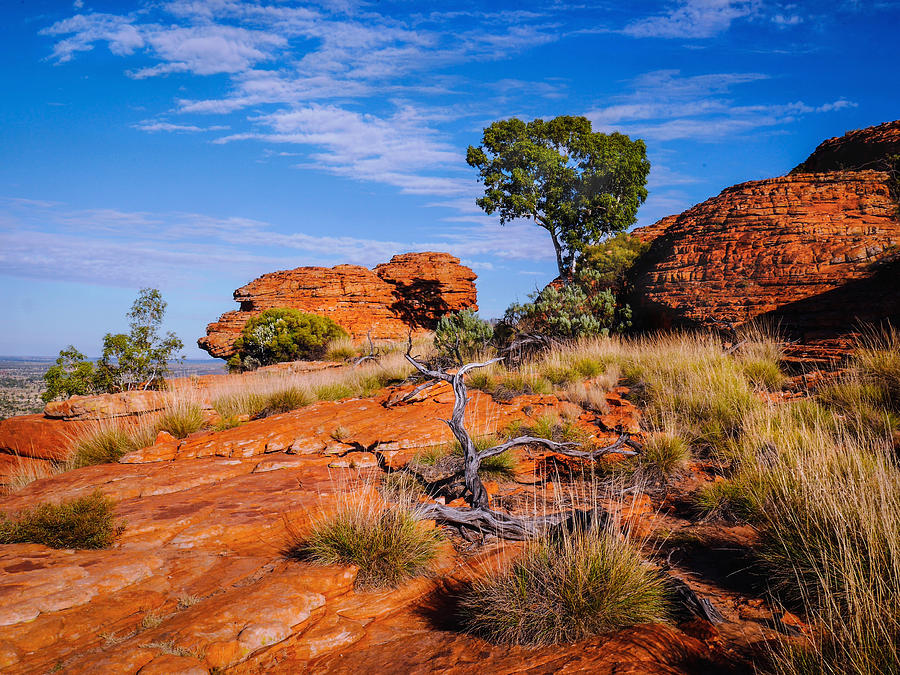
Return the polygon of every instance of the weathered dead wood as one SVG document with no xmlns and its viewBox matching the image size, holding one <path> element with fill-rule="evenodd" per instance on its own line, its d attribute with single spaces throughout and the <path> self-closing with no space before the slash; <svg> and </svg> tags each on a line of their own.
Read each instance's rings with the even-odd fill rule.
<svg viewBox="0 0 900 675">
<path fill-rule="evenodd" d="M 381 350 L 376 347 L 371 337 L 371 331 L 367 331 L 367 338 L 369 345 L 369 353 L 359 357 L 353 361 L 353 366 L 358 366 L 370 360 L 377 361 L 381 355 Z"/>
</svg>

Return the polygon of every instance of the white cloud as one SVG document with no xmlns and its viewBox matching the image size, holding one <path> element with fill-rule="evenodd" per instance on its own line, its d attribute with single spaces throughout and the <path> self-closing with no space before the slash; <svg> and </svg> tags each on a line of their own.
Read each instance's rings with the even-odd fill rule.
<svg viewBox="0 0 900 675">
<path fill-rule="evenodd" d="M 762 128 L 767 128 L 792 123 L 804 115 L 838 110 L 849 107 L 855 107 L 856 103 L 843 99 L 817 105 L 810 105 L 800 101 L 785 103 L 736 105 L 731 97 L 732 88 L 768 79 L 767 75 L 760 73 L 720 73 L 686 76 L 675 70 L 660 70 L 641 75 L 631 83 L 631 91 L 609 105 L 591 109 L 586 114 L 598 128 L 605 130 L 619 130 L 642 138 L 661 142 L 685 139 L 712 141 Z"/>
<path fill-rule="evenodd" d="M 0 200 L 0 262 L 6 275 L 34 278 L 49 278 L 125 286 L 134 286 L 166 279 L 170 283 L 202 280 L 226 267 L 233 273 L 237 271 L 248 278 L 277 269 L 288 269 L 301 265 L 353 263 L 371 267 L 406 251 L 443 250 L 473 262 L 473 269 L 493 271 L 493 264 L 482 259 L 488 257 L 545 262 L 553 258 L 546 233 L 530 223 L 513 223 L 502 228 L 496 222 L 485 225 L 449 225 L 429 231 L 417 241 L 410 241 L 284 232 L 269 223 L 243 217 L 217 218 L 201 214 L 176 212 L 160 213 L 124 211 L 110 208 L 74 209 L 58 203 L 6 198 Z"/>
<path fill-rule="evenodd" d="M 137 129 L 148 132 L 171 132 L 192 133 L 225 130 L 229 128 L 227 125 L 214 125 L 206 127 L 202 127 L 194 125 L 179 124 L 162 121 L 146 120 L 132 126 Z"/>
<path fill-rule="evenodd" d="M 727 31 L 735 20 L 748 17 L 756 11 L 760 4 L 758 0 L 683 0 L 667 13 L 639 20 L 626 25 L 623 32 L 634 37 L 699 39 L 713 37 Z"/>
</svg>

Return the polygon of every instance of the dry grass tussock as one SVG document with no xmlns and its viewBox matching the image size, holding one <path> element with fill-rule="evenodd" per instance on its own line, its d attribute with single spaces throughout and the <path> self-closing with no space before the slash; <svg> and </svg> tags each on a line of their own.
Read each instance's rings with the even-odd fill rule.
<svg viewBox="0 0 900 675">
<path fill-rule="evenodd" d="M 498 569 L 475 581 L 460 601 L 461 617 L 468 630 L 496 644 L 543 645 L 571 642 L 636 624 L 663 622 L 667 618 L 669 601 L 665 581 L 658 571 L 646 562 L 640 554 L 641 542 L 614 516 L 607 523 L 571 532 L 563 531 L 530 542 L 523 553 L 508 566 Z"/>
<path fill-rule="evenodd" d="M 383 501 L 371 485 L 364 483 L 354 486 L 348 485 L 343 489 L 334 507 L 312 518 L 312 527 L 307 531 L 300 531 L 286 520 L 287 540 L 284 549 L 285 557 L 323 565 L 352 564 L 359 568 L 356 584 L 357 588 L 366 589 L 395 587 L 410 578 L 427 574 L 438 555 L 441 538 L 439 531 L 428 527 L 420 520 L 416 509 L 417 495 L 411 486 L 394 485 L 391 503 Z"/>
</svg>

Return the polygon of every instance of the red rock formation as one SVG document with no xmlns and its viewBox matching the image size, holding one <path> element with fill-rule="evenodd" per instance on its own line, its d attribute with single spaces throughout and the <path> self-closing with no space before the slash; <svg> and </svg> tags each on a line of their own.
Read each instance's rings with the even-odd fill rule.
<svg viewBox="0 0 900 675">
<path fill-rule="evenodd" d="M 844 136 L 827 139 L 819 145 L 809 158 L 795 168 L 791 173 L 827 172 L 845 170 L 873 169 L 884 170 L 885 159 L 900 154 L 900 119 L 872 127 L 848 132 Z"/>
<path fill-rule="evenodd" d="M 649 327 L 704 327 L 726 329 L 760 316 L 775 320 L 792 337 L 808 342 L 845 335 L 861 322 L 900 321 L 900 221 L 896 199 L 891 193 L 888 173 L 864 170 L 802 173 L 736 185 L 681 214 L 665 218 L 650 227 L 635 229 L 635 234 L 653 245 L 631 272 L 636 293 L 632 299 L 638 321 Z M 828 141 L 803 165 L 832 166 L 841 157 L 868 157 L 877 148 L 890 147 L 890 138 L 900 138 L 900 121 Z"/>
<path fill-rule="evenodd" d="M 445 313 L 468 308 L 477 309 L 474 281 L 476 275 L 451 254 L 427 252 L 397 255 L 388 263 L 380 264 L 373 270 L 353 265 L 339 265 L 332 268 L 304 267 L 264 275 L 235 291 L 234 299 L 241 304 L 240 310 L 227 312 L 207 327 L 207 336 L 198 340 L 198 345 L 216 358 L 226 358 L 234 353 L 233 345 L 249 317 L 273 307 L 289 307 L 329 317 L 338 323 L 355 339 L 362 339 L 370 332 L 373 339 L 402 339 L 411 327 L 415 333 L 433 328 L 438 318 Z"/>
</svg>

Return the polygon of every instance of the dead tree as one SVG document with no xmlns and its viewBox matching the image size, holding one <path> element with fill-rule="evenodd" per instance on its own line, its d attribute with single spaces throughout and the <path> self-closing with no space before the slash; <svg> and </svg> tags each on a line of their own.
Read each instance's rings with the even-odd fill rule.
<svg viewBox="0 0 900 675">
<path fill-rule="evenodd" d="M 605 518 L 605 514 L 586 512 L 582 514 L 563 513 L 527 518 L 522 518 L 493 511 L 490 507 L 489 497 L 478 473 L 482 461 L 516 447 L 530 445 L 539 445 L 559 454 L 585 459 L 596 459 L 608 453 L 635 455 L 640 446 L 625 433 L 613 444 L 590 451 L 577 450 L 577 443 L 560 443 L 548 439 L 529 436 L 521 436 L 479 452 L 464 425 L 464 416 L 468 399 L 464 376 L 468 371 L 502 361 L 502 357 L 479 363 L 470 363 L 460 366 L 453 374 L 427 368 L 416 360 L 408 350 L 405 358 L 421 373 L 429 378 L 450 383 L 454 392 L 454 405 L 451 419 L 445 420 L 463 451 L 465 488 L 462 496 L 469 503 L 469 508 L 455 508 L 436 503 L 422 507 L 422 515 L 459 528 L 491 533 L 504 538 L 521 540 L 537 536 L 556 526 L 581 519 L 593 520 Z"/>
</svg>

